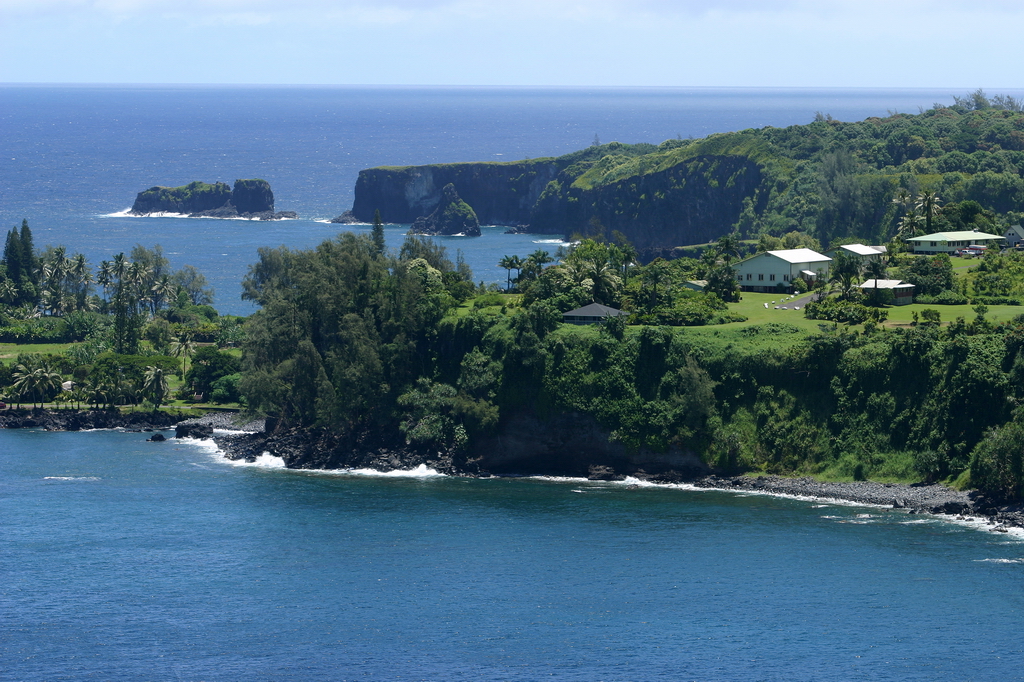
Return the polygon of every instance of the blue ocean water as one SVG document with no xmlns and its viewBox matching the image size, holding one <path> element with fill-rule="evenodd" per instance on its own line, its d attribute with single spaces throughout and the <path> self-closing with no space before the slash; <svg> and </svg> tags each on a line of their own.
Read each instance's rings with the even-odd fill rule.
<svg viewBox="0 0 1024 682">
<path fill-rule="evenodd" d="M 28 219 L 39 246 L 61 244 L 87 255 L 93 265 L 137 244 L 161 244 L 176 268 L 188 263 L 199 268 L 214 285 L 220 311 L 246 315 L 254 309 L 240 298 L 239 282 L 261 246 L 310 247 L 337 233 L 338 227 L 323 222 L 351 207 L 358 170 L 374 166 L 517 159 L 559 155 L 586 147 L 594 141 L 651 142 L 769 125 L 782 126 L 811 122 L 817 110 L 844 121 L 884 115 L 889 111 L 915 112 L 936 102 L 950 103 L 957 90 L 919 89 L 540 88 L 123 86 L 0 85 L 0 227 L 7 229 Z M 295 210 L 302 220 L 275 223 L 197 219 L 109 217 L 131 206 L 137 192 L 154 185 L 177 186 L 195 180 L 230 182 L 249 177 L 264 177 L 274 188 L 278 210 Z M 530 236 L 506 235 L 496 227 L 478 238 L 445 238 L 452 251 L 461 248 L 479 281 L 503 282 L 506 272 L 496 266 L 502 255 L 526 255 L 538 248 L 555 249 Z M 390 245 L 399 243 L 407 227 L 391 226 L 387 235 Z"/>
<path fill-rule="evenodd" d="M 433 476 L 394 477 L 290 471 L 270 466 L 235 466 L 198 441 L 147 443 L 144 434 L 109 431 L 62 433 L 0 430 L 0 672 L 8 680 L 674 680 L 1024 680 L 1020 626 L 1024 604 L 1024 539 L 893 510 L 679 488 L 533 479 L 474 480 Z"/>
</svg>

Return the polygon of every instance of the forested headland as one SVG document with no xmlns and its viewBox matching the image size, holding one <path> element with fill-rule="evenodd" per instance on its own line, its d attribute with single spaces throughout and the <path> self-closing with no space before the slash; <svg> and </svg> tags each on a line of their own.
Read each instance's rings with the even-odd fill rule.
<svg viewBox="0 0 1024 682">
<path fill-rule="evenodd" d="M 741 240 L 800 231 L 825 244 L 854 238 L 869 244 L 885 244 L 898 233 L 904 220 L 936 232 L 929 213 L 915 210 L 916 198 L 936 193 L 948 208 L 944 223 L 954 229 L 987 229 L 1003 215 L 1018 223 L 1024 199 L 1024 119 L 1020 101 L 1004 96 L 989 97 L 980 90 L 916 114 L 894 113 L 857 122 L 841 122 L 821 112 L 811 124 L 714 134 L 702 139 L 671 139 L 657 145 L 609 143 L 559 157 L 503 163 L 467 163 L 366 169 L 359 174 L 353 213 L 367 223 L 377 209 L 385 221 L 409 223 L 434 209 L 443 186 L 451 182 L 484 224 L 526 225 L 531 232 L 610 238 L 618 230 L 649 260 L 678 246 L 705 243 L 734 232 Z"/>
<path fill-rule="evenodd" d="M 369 234 L 342 233 L 312 249 L 262 248 L 243 283 L 244 297 L 260 306 L 245 322 L 216 316 L 197 277 L 168 272 L 159 252 L 141 247 L 102 266 L 93 282 L 74 276 L 76 257 L 33 248 L 27 226 L 9 233 L 0 296 L 5 304 L 1 334 L 52 327 L 76 344 L 54 356 L 19 357 L 0 378 L 8 397 L 47 403 L 63 392 L 36 370 L 42 361 L 59 379 L 71 375 L 103 405 L 166 403 L 154 370 L 179 377 L 178 398 L 202 395 L 268 418 L 268 433 L 251 437 L 261 452 L 279 446 L 290 467 L 338 467 L 370 462 L 396 467 L 443 461 L 455 472 L 639 476 L 675 481 L 710 471 L 816 475 L 837 480 L 934 481 L 979 489 L 992 500 L 1020 501 L 1024 485 L 1024 307 L 1024 254 L 993 249 L 982 258 L 962 261 L 903 253 L 904 238 L 929 230 L 974 228 L 998 232 L 1016 222 L 1024 205 L 1024 117 L 1016 101 L 976 96 L 950 107 L 847 124 L 823 116 L 808 126 L 671 141 L 643 152 L 607 145 L 580 151 L 573 181 L 557 191 L 611 213 L 583 214 L 579 238 L 570 249 L 507 256 L 505 287 L 477 284 L 465 263 L 431 240 L 410 233 L 399 248 L 386 248 L 380 212 Z M 757 192 L 744 198 L 710 243 L 681 257 L 644 262 L 628 225 L 612 219 L 621 204 L 599 198 L 637 178 L 680 167 L 725 168 L 704 153 L 712 149 L 758 166 Z M 767 305 L 773 294 L 739 294 L 732 265 L 750 251 L 802 247 L 819 249 L 854 241 L 890 246 L 876 273 L 839 258 L 833 277 L 817 282 L 815 305 L 783 315 Z M 918 287 L 918 302 L 902 313 L 881 296 L 860 294 L 855 284 L 868 275 L 903 278 Z M 594 301 L 630 313 L 590 327 L 563 324 L 561 314 Z M 639 226 L 658 197 L 641 193 L 633 218 Z M 708 170 L 706 191 L 730 184 Z M 137 379 L 135 393 L 124 387 L 128 373 Z M 79 318 L 96 326 L 77 333 Z"/>
</svg>

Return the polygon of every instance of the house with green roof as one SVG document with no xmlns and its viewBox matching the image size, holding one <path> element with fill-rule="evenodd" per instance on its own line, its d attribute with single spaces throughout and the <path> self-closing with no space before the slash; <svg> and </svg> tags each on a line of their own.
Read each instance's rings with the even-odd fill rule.
<svg viewBox="0 0 1024 682">
<path fill-rule="evenodd" d="M 914 254 L 934 254 L 945 253 L 951 255 L 956 252 L 974 245 L 986 247 L 993 246 L 999 246 L 1001 240 L 1006 240 L 1003 236 L 984 233 L 975 230 L 973 231 L 959 231 L 941 232 L 907 239 L 906 241 L 912 245 Z"/>
</svg>

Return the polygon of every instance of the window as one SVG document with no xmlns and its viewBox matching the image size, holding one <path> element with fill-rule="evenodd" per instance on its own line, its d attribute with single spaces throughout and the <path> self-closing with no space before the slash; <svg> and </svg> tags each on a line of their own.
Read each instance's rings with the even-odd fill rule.
<svg viewBox="0 0 1024 682">
<path fill-rule="evenodd" d="M 783 276 L 783 280 L 788 282 L 790 278 L 791 277 L 787 274 L 784 274 Z"/>
<path fill-rule="evenodd" d="M 759 273 L 758 275 L 758 279 L 759 281 L 763 281 L 764 277 L 764 275 Z"/>
<path fill-rule="evenodd" d="M 770 274 L 770 281 L 775 281 L 776 278 L 775 274 Z"/>
<path fill-rule="evenodd" d="M 752 275 L 751 273 L 747 273 L 746 276 L 746 280 L 748 280 L 748 281 L 752 279 Z"/>
</svg>

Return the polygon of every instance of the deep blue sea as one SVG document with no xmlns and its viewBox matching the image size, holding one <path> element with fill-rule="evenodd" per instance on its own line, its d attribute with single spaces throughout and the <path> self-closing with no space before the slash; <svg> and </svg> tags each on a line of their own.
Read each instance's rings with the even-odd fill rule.
<svg viewBox="0 0 1024 682">
<path fill-rule="evenodd" d="M 810 123 L 818 110 L 841 120 L 859 120 L 893 111 L 914 112 L 935 102 L 950 104 L 957 90 L 652 88 L 547 89 L 384 87 L 62 86 L 0 85 L 0 227 L 8 229 L 27 218 L 40 246 L 61 244 L 87 255 L 93 265 L 137 244 L 162 246 L 176 268 L 188 263 L 199 268 L 214 285 L 219 310 L 244 315 L 254 309 L 240 298 L 239 282 L 261 246 L 310 247 L 337 233 L 339 226 L 323 223 L 351 207 L 357 172 L 367 167 L 445 162 L 514 160 L 564 154 L 590 145 L 594 140 L 659 143 L 667 139 L 766 126 Z M 137 193 L 154 185 L 177 186 L 196 180 L 230 182 L 258 176 L 271 182 L 278 210 L 296 210 L 302 220 L 275 223 L 197 219 L 109 217 L 130 207 Z M 444 238 L 452 253 L 461 247 L 479 282 L 504 282 L 506 272 L 496 266 L 501 256 L 557 248 L 534 237 L 505 235 L 502 228 L 490 228 L 480 238 Z M 390 243 L 399 244 L 408 226 L 391 226 L 387 234 Z"/>
<path fill-rule="evenodd" d="M 513 479 L 477 480 L 424 475 L 402 477 L 292 471 L 274 467 L 269 455 L 261 465 L 235 465 L 221 458 L 213 447 L 192 441 L 144 442 L 146 434 L 115 432 L 56 433 L 0 430 L 0 678 L 7 680 L 636 680 L 907 681 L 1024 679 L 1024 538 L 892 510 L 711 491 L 565 480 Z"/>
</svg>

